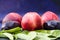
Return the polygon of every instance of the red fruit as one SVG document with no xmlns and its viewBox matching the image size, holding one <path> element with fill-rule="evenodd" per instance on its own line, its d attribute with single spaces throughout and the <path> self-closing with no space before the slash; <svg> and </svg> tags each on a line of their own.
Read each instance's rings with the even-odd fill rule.
<svg viewBox="0 0 60 40">
<path fill-rule="evenodd" d="M 19 22 L 20 26 L 21 24 L 22 16 L 17 13 L 13 12 L 12 12 L 8 14 L 4 17 L 4 18 L 2 22 L 3 23 L 10 21 L 15 21 Z"/>
<path fill-rule="evenodd" d="M 42 28 L 41 25 L 41 18 L 39 14 L 35 12 L 29 12 L 25 14 L 22 19 L 21 24 L 23 29 L 25 30 L 29 30 L 29 31 L 37 29 L 41 29 Z"/>
<path fill-rule="evenodd" d="M 59 18 L 57 17 L 59 16 L 54 13 L 50 11 L 48 11 L 46 12 L 42 15 L 42 24 L 47 21 L 52 20 L 58 20 Z"/>
</svg>

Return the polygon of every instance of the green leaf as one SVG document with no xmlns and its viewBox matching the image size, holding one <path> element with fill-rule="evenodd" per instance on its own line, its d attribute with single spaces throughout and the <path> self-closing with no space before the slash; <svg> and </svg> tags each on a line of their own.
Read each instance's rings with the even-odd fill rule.
<svg viewBox="0 0 60 40">
<path fill-rule="evenodd" d="M 36 32 L 32 31 L 30 32 L 28 33 L 30 34 L 24 34 L 20 33 L 16 35 L 16 37 L 24 40 L 33 40 L 36 36 Z"/>
<path fill-rule="evenodd" d="M 9 30 L 4 30 L 0 31 L 0 33 L 10 33 L 14 34 L 19 33 L 21 32 L 21 28 L 19 27 L 14 28 Z"/>
<path fill-rule="evenodd" d="M 13 35 L 9 33 L 3 33 L 3 35 L 4 35 L 10 39 L 10 40 L 14 40 Z"/>
<path fill-rule="evenodd" d="M 29 37 L 28 40 L 32 40 L 37 36 L 36 32 L 33 31 L 29 33 L 28 36 Z"/>
<path fill-rule="evenodd" d="M 38 33 L 36 38 L 33 40 L 52 40 L 47 36 L 50 34 L 42 33 Z"/>
<path fill-rule="evenodd" d="M 52 31 L 50 30 L 36 30 L 36 32 L 45 33 L 51 34 L 53 30 Z"/>
<path fill-rule="evenodd" d="M 7 37 L 2 33 L 0 33 L 0 37 Z"/>
<path fill-rule="evenodd" d="M 0 33 L 0 37 L 5 38 L 9 38 L 10 40 L 14 40 L 13 35 L 9 33 Z"/>
<path fill-rule="evenodd" d="M 56 37 L 60 37 L 60 30 L 53 30 L 55 31 L 51 34 Z"/>
<path fill-rule="evenodd" d="M 25 30 L 20 33 L 27 34 L 30 32 L 26 30 Z"/>
<path fill-rule="evenodd" d="M 11 40 L 13 40 L 14 36 L 16 40 L 17 39 L 20 40 L 18 39 L 23 40 L 46 40 L 57 39 L 55 38 L 60 37 L 60 30 L 39 30 L 31 31 L 23 30 L 25 31 L 20 30 L 23 28 L 18 27 L 8 30 L 4 30 L 0 31 L 0 37 L 7 37 Z"/>
<path fill-rule="evenodd" d="M 23 40 L 27 40 L 28 36 L 26 34 L 18 33 L 18 34 L 14 36 Z"/>
</svg>

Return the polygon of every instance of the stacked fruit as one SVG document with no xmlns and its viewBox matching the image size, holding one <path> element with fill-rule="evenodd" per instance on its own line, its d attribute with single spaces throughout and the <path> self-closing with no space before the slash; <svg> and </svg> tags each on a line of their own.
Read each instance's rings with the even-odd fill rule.
<svg viewBox="0 0 60 40">
<path fill-rule="evenodd" d="M 41 17 L 37 12 L 30 12 L 26 13 L 23 17 L 17 13 L 14 12 L 10 13 L 4 17 L 3 21 L 2 22 L 2 28 L 0 29 L 7 29 L 5 30 L 10 29 L 20 26 L 19 27 L 21 26 L 23 30 L 27 30 L 31 31 L 32 30 L 45 29 L 49 30 L 52 29 L 60 29 L 60 22 L 58 16 L 54 13 L 50 11 L 45 12 Z"/>
</svg>

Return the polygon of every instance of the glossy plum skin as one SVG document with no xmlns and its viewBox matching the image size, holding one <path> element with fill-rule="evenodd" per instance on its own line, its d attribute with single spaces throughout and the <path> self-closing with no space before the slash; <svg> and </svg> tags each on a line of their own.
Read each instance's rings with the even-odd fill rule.
<svg viewBox="0 0 60 40">
<path fill-rule="evenodd" d="M 48 21 L 43 24 L 44 29 L 48 30 L 52 30 L 56 29 L 59 30 L 60 28 L 60 21 L 52 20 Z"/>
<path fill-rule="evenodd" d="M 12 12 L 8 14 L 3 18 L 2 24 L 9 21 L 15 21 L 19 22 L 20 26 L 21 24 L 22 16 L 17 13 L 13 12 Z"/>
<path fill-rule="evenodd" d="M 58 15 L 50 11 L 45 12 L 42 16 L 42 24 L 47 21 L 52 20 L 59 20 L 59 19 Z"/>
<path fill-rule="evenodd" d="M 17 21 L 11 21 L 7 22 L 6 21 L 3 25 L 2 23 L 2 28 L 1 29 L 9 30 L 10 29 L 17 27 L 21 26 L 20 25 Z"/>
<path fill-rule="evenodd" d="M 29 31 L 37 29 L 42 29 L 41 24 L 41 18 L 39 14 L 35 12 L 29 12 L 25 14 L 22 19 L 21 24 L 23 29 L 25 30 L 29 30 Z"/>
</svg>

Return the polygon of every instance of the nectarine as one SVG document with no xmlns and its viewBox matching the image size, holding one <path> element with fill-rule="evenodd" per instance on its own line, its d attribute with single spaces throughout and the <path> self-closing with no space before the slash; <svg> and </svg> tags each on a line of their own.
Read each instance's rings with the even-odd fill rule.
<svg viewBox="0 0 60 40">
<path fill-rule="evenodd" d="M 58 15 L 50 11 L 45 12 L 42 16 L 42 24 L 47 21 L 54 20 L 59 20 Z"/>
<path fill-rule="evenodd" d="M 22 16 L 17 13 L 13 12 L 12 12 L 8 14 L 3 18 L 2 24 L 3 23 L 10 21 L 15 21 L 19 22 L 20 26 L 21 24 Z"/>
<path fill-rule="evenodd" d="M 25 14 L 22 19 L 21 24 L 23 29 L 25 30 L 29 30 L 29 31 L 37 29 L 41 29 L 42 28 L 41 25 L 41 18 L 39 14 L 35 12 L 29 12 Z"/>
</svg>

